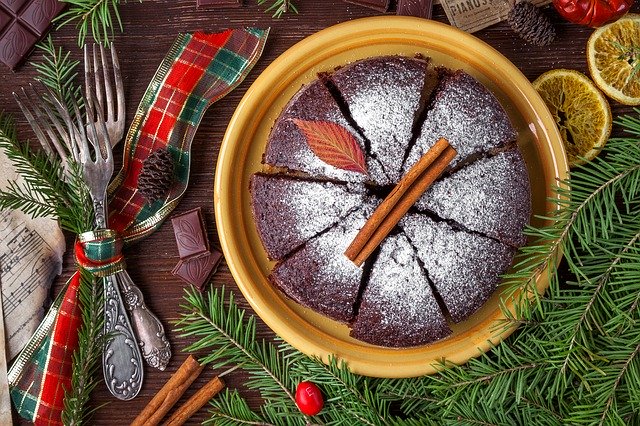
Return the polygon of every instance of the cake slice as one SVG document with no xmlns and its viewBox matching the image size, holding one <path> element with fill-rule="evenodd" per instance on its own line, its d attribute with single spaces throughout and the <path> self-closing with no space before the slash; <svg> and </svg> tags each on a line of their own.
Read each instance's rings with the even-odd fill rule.
<svg viewBox="0 0 640 426">
<path fill-rule="evenodd" d="M 526 165 L 519 150 L 516 148 L 488 158 L 481 159 L 434 183 L 414 205 L 420 210 L 433 212 L 441 218 L 453 220 L 468 229 L 488 236 L 515 247 L 520 247 L 526 243 L 526 238 L 522 231 L 529 222 L 531 211 L 531 189 Z"/>
<path fill-rule="evenodd" d="M 353 184 L 349 187 L 345 184 L 329 182 L 322 182 L 292 177 L 257 173 L 251 177 L 250 186 L 253 217 L 262 242 L 269 258 L 273 260 L 281 259 L 306 241 L 332 225 L 362 204 L 365 197 L 363 187 L 358 187 Z"/>
<path fill-rule="evenodd" d="M 377 203 L 367 198 L 363 205 L 327 231 L 308 241 L 303 247 L 276 265 L 269 277 L 272 283 L 287 296 L 297 302 L 319 313 L 341 322 L 350 322 L 354 315 L 354 306 L 358 296 L 363 274 L 363 268 L 358 268 L 345 256 L 344 252 L 375 208 Z"/>
<path fill-rule="evenodd" d="M 382 245 L 364 290 L 358 312 L 352 326 L 351 337 L 373 344 L 390 347 L 406 347 L 422 345 L 444 338 L 452 333 L 433 293 L 424 270 L 420 266 L 414 249 L 403 233 L 386 238 Z"/>
<path fill-rule="evenodd" d="M 369 153 L 371 157 L 379 159 L 387 175 L 394 184 L 402 176 L 402 163 L 411 139 L 414 125 L 423 108 L 423 89 L 428 74 L 432 79 L 437 79 L 437 75 L 433 70 L 427 74 L 427 67 L 429 60 L 399 56 L 383 56 L 361 60 L 338 70 L 329 76 L 329 81 L 338 92 L 349 114 L 370 144 Z M 430 82 L 430 87 L 434 87 L 436 82 Z"/>
<path fill-rule="evenodd" d="M 498 149 L 516 140 L 517 134 L 504 109 L 496 98 L 485 86 L 465 72 L 460 70 L 453 72 L 445 72 L 438 86 L 429 110 L 421 127 L 419 136 L 407 156 L 404 166 L 405 172 L 441 138 L 445 138 L 456 149 L 458 154 L 450 164 L 452 168 L 468 158 Z"/>
<path fill-rule="evenodd" d="M 500 280 L 500 275 L 507 271 L 515 253 L 515 249 L 499 242 L 480 235 L 454 229 L 445 222 L 437 222 L 423 214 L 409 214 L 399 223 L 415 248 L 431 281 L 454 322 L 459 322 L 468 318 L 486 302 L 495 290 Z"/>
<path fill-rule="evenodd" d="M 359 144 L 362 151 L 366 152 L 365 142 L 343 115 L 340 108 L 326 87 L 319 79 L 315 80 L 302 87 L 286 106 L 276 121 L 270 133 L 263 158 L 263 162 L 270 165 L 285 168 L 290 170 L 304 172 L 313 177 L 326 178 L 352 182 L 362 182 L 368 179 L 380 184 L 388 184 L 388 179 L 378 162 L 370 158 L 367 159 L 368 176 L 362 173 L 340 169 L 329 164 L 320 159 L 309 147 L 305 136 L 295 123 L 293 119 L 318 122 L 328 122 L 340 125 L 350 132 Z"/>
</svg>

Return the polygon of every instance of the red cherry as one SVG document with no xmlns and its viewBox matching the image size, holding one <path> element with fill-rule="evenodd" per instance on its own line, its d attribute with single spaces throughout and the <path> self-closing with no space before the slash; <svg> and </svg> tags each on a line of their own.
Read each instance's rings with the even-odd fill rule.
<svg viewBox="0 0 640 426">
<path fill-rule="evenodd" d="M 323 395 L 319 388 L 314 383 L 306 381 L 303 381 L 298 384 L 296 391 L 296 403 L 300 411 L 304 414 L 311 416 L 318 414 L 322 410 L 324 403 Z"/>
</svg>

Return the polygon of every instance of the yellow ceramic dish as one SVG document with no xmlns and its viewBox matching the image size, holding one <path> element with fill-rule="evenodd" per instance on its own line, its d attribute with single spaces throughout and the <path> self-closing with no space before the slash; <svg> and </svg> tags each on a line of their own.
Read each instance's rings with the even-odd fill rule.
<svg viewBox="0 0 640 426">
<path fill-rule="evenodd" d="M 356 60 L 379 55 L 400 55 L 413 56 L 418 53 L 431 57 L 435 63 L 456 69 L 464 69 L 491 89 L 502 103 L 519 133 L 518 143 L 523 151 L 531 179 L 533 214 L 544 214 L 555 207 L 547 198 L 552 197 L 551 186 L 559 179 L 566 178 L 568 169 L 566 157 L 556 126 L 543 102 L 527 80 L 514 65 L 492 48 L 476 38 L 444 24 L 412 18 L 384 16 L 351 21 L 321 31 L 297 43 L 269 65 L 249 89 L 232 117 L 222 144 L 216 170 L 214 200 L 218 233 L 227 262 L 238 286 L 259 317 L 285 340 L 304 353 L 320 356 L 325 362 L 332 353 L 346 361 L 354 372 L 376 377 L 410 377 L 434 372 L 438 361 L 444 359 L 461 364 L 487 350 L 513 330 L 497 335 L 495 324 L 502 316 L 498 303 L 499 293 L 490 299 L 483 308 L 466 321 L 453 327 L 454 334 L 445 340 L 426 346 L 404 349 L 396 349 L 373 346 L 350 338 L 348 327 L 310 311 L 289 300 L 271 286 L 267 278 L 273 264 L 267 258 L 253 222 L 250 205 L 249 178 L 253 173 L 262 169 L 261 159 L 271 127 L 285 105 L 304 83 L 311 81 L 319 71 L 327 71 Z M 548 286 L 543 273 L 537 285 L 542 290 Z M 532 219 L 534 226 L 543 224 L 537 219 Z"/>
</svg>

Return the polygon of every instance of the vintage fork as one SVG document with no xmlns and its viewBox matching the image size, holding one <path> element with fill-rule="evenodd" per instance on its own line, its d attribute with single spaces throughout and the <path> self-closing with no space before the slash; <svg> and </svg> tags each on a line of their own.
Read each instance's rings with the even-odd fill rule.
<svg viewBox="0 0 640 426">
<path fill-rule="evenodd" d="M 86 44 L 84 51 L 85 73 L 85 85 L 88 104 L 97 103 L 100 112 L 106 107 L 107 116 L 105 121 L 104 115 L 88 118 L 87 126 L 98 124 L 97 137 L 103 145 L 114 146 L 122 136 L 124 132 L 124 97 L 117 56 L 112 43 L 111 52 L 117 96 L 117 117 L 114 116 L 113 94 L 108 73 L 104 47 L 100 46 L 100 61 L 98 61 L 95 44 L 93 48 L 93 61 L 91 61 Z M 110 277 L 120 286 L 123 293 L 125 305 L 131 316 L 132 325 L 142 351 L 143 356 L 150 366 L 161 370 L 165 369 L 171 357 L 170 343 L 166 337 L 163 325 L 157 317 L 146 306 L 142 292 L 134 283 L 127 272 L 123 270 Z M 105 128 L 106 132 L 99 129 Z M 102 69 L 102 77 L 99 75 Z M 93 136 L 89 135 L 91 141 Z"/>
<path fill-rule="evenodd" d="M 133 399 L 141 389 L 143 378 L 143 361 L 139 346 L 133 334 L 116 281 L 111 276 L 103 277 L 105 300 L 104 306 L 105 312 L 104 332 L 107 338 L 103 352 L 103 371 L 107 387 L 113 395 L 122 400 Z M 106 132 L 106 127 L 97 104 L 93 105 L 88 100 L 84 101 L 88 121 L 90 121 L 89 136 L 85 130 L 77 103 L 73 99 L 73 106 L 78 126 L 74 125 L 68 112 L 58 100 L 53 102 L 67 123 L 71 136 L 71 147 L 74 158 L 77 158 L 82 168 L 84 180 L 88 187 L 93 203 L 96 221 L 96 229 L 107 229 L 108 217 L 106 198 L 106 190 L 114 170 L 113 154 L 108 139 L 98 137 L 99 132 Z M 93 148 L 93 159 L 89 145 L 89 140 Z M 96 122 L 92 122 L 94 116 L 99 118 Z"/>
<path fill-rule="evenodd" d="M 68 162 L 69 148 L 71 144 L 70 138 L 68 133 L 41 95 L 35 89 L 30 83 L 28 93 L 23 86 L 20 92 L 13 92 L 13 95 L 23 114 L 31 126 L 39 142 L 43 149 L 50 158 L 59 158 L 62 163 L 64 178 L 68 180 L 70 173 Z"/>
<path fill-rule="evenodd" d="M 111 67 L 113 70 L 113 82 L 115 86 L 115 106 L 113 89 L 108 71 L 109 66 L 104 46 L 94 44 L 92 47 L 93 53 L 92 58 L 87 44 L 84 47 L 85 91 L 87 100 L 92 104 L 96 99 L 101 111 L 106 111 L 106 119 L 105 123 L 112 148 L 123 138 L 125 129 L 125 105 L 123 84 L 118 57 L 113 42 L 110 46 L 111 60 Z M 99 50 L 100 61 L 98 61 L 98 55 L 97 50 Z"/>
</svg>

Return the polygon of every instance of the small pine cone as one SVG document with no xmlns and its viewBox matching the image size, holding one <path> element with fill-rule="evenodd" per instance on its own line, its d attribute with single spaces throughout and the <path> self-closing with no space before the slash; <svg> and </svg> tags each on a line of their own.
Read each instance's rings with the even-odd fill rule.
<svg viewBox="0 0 640 426">
<path fill-rule="evenodd" d="M 161 149 L 154 152 L 143 162 L 143 166 L 138 181 L 138 190 L 150 203 L 163 198 L 169 189 L 174 179 L 174 167 L 173 158 L 167 149 Z"/>
<path fill-rule="evenodd" d="M 555 35 L 555 28 L 547 17 L 539 8 L 527 1 L 522 1 L 514 6 L 509 13 L 507 20 L 513 31 L 519 35 L 523 39 L 528 42 L 538 46 L 545 46 L 553 42 Z"/>
</svg>

